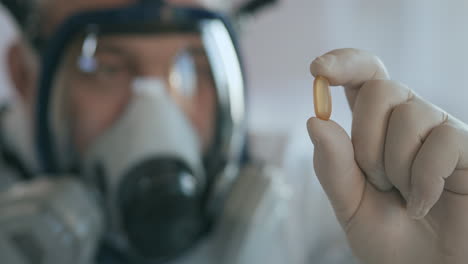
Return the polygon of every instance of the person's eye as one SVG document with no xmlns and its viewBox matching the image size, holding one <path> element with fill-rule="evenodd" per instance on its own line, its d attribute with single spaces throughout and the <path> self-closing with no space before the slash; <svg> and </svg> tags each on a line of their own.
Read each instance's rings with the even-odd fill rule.
<svg viewBox="0 0 468 264">
<path fill-rule="evenodd" d="M 126 78 L 130 74 L 132 68 L 130 62 L 121 56 L 110 54 L 104 53 L 100 53 L 95 56 L 96 65 L 94 72 L 95 77 L 100 79 L 109 80 L 113 79 L 122 81 L 122 78 Z"/>
<path fill-rule="evenodd" d="M 111 77 L 119 74 L 125 72 L 125 70 L 123 66 L 121 65 L 116 65 L 103 63 L 103 64 L 98 65 L 97 69 L 96 70 L 96 74 L 100 75 L 105 76 Z"/>
<path fill-rule="evenodd" d="M 132 76 L 132 68 L 128 64 L 121 62 L 98 61 L 97 65 L 96 70 L 94 74 L 96 79 L 99 81 L 114 82 L 112 83 L 118 82 L 123 83 L 128 81 Z"/>
</svg>

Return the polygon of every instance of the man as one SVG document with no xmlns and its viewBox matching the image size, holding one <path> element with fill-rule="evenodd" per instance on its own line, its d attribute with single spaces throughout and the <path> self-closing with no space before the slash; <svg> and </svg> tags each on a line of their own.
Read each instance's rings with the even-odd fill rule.
<svg viewBox="0 0 468 264">
<path fill-rule="evenodd" d="M 79 180 L 67 178 L 67 184 L 86 182 L 81 194 L 102 201 L 101 219 L 94 221 L 75 216 L 71 222 L 89 226 L 86 232 L 76 239 L 76 253 L 84 256 L 77 263 L 88 261 L 97 250 L 99 263 L 127 263 L 142 258 L 171 258 L 176 263 L 218 263 L 221 258 L 223 263 L 284 262 L 304 263 L 313 257 L 314 261 L 326 263 L 349 261 L 348 251 L 337 256 L 332 247 L 346 247 L 336 243 L 341 237 L 320 231 L 325 225 L 303 231 L 302 222 L 309 222 L 310 211 L 304 213 L 301 204 L 306 200 L 315 201 L 313 206 L 323 221 L 330 223 L 328 229 L 337 230 L 334 219 L 325 203 L 318 201 L 320 192 L 296 191 L 287 184 L 284 176 L 270 169 L 251 164 L 238 173 L 243 137 L 243 89 L 229 81 L 230 94 L 240 94 L 238 99 L 227 97 L 223 86 L 215 83 L 227 77 L 214 73 L 210 66 L 208 53 L 217 58 L 217 50 L 206 46 L 205 38 L 225 39 L 220 43 L 230 43 L 226 35 L 212 34 L 214 28 L 202 26 L 204 34 L 175 32 L 165 36 L 152 29 L 141 32 L 141 20 L 125 23 L 125 27 L 131 27 L 132 35 L 118 27 L 118 34 L 107 34 L 104 26 L 87 27 L 87 19 L 83 31 L 73 36 L 60 51 L 61 56 L 44 55 L 45 58 L 60 57 L 57 61 L 45 64 L 58 66 L 54 74 L 42 74 L 51 78 L 45 87 L 51 87 L 50 103 L 45 103 L 50 121 L 39 121 L 38 125 L 50 123 L 58 155 L 42 155 L 46 157 L 55 156 L 59 169 L 47 172 L 49 185 L 53 185 L 68 173 L 75 173 L 77 166 L 82 172 Z M 189 202 L 196 201 L 165 192 L 169 186 L 175 186 L 173 180 L 180 179 L 187 191 L 194 187 L 186 173 L 172 174 L 182 164 L 191 169 L 198 167 L 199 156 L 203 156 L 206 179 L 214 185 L 206 203 L 208 221 L 203 221 L 201 233 L 193 226 L 200 226 Z M 150 166 L 160 175 L 158 181 L 165 188 L 161 189 L 145 176 L 139 176 L 136 159 L 149 156 L 150 163 L 141 162 L 142 166 Z M 27 240 L 38 240 L 45 245 L 58 241 L 56 245 L 47 247 L 66 247 L 60 240 L 33 236 L 25 230 L 23 237 L 34 237 Z M 168 160 L 152 160 L 152 156 L 169 153 L 180 162 L 171 165 Z M 237 59 L 228 54 L 223 55 L 229 57 L 229 78 L 235 77 Z M 47 254 L 45 262 L 63 263 L 67 255 Z M 149 2 L 133 9 L 140 19 L 140 10 L 158 10 Z M 149 182 L 157 191 L 137 189 L 141 182 Z M 68 223 L 71 218 L 59 217 L 70 214 L 62 211 L 55 221 Z M 80 211 L 93 211 L 95 206 L 85 204 Z M 102 234 L 99 220 L 103 221 L 108 228 Z M 71 211 L 76 212 L 75 204 L 70 203 L 66 206 Z M 70 198 L 56 196 L 49 200 L 70 200 Z M 36 255 L 23 248 L 20 255 Z M 124 8 L 122 15 L 128 18 L 131 14 Z M 66 189 L 61 193 L 64 197 L 67 189 L 59 185 L 56 189 Z M 14 145 L 7 148 L 13 152 L 18 148 Z M 84 200 L 78 196 L 76 191 L 73 200 Z M 24 216 L 11 217 L 10 223 Z M 134 171 L 129 177 L 124 176 L 126 171 Z M 28 198 L 19 196 L 15 200 L 22 201 Z M 44 67 L 43 72 L 52 72 L 49 67 Z M 95 241 L 101 238 L 103 242 L 96 246 Z M 228 201 L 224 202 L 226 193 L 230 193 Z M 34 179 L 30 184 L 31 189 L 36 185 Z M 105 20 L 107 25 L 117 21 Z M 223 44 L 223 52 L 230 47 Z M 236 179 L 236 185 L 232 187 L 232 179 Z M 15 229 L 27 230 L 30 226 Z M 189 24 L 199 24 L 194 19 Z M 44 149 L 51 149 L 49 142 Z M 237 67 L 238 80 L 241 73 Z M 219 203 L 224 212 L 220 214 Z M 38 224 L 34 228 L 45 228 Z M 318 240 L 321 245 L 313 246 Z M 19 153 L 11 156 L 25 156 Z M 174 20 L 173 27 L 179 24 Z"/>
<path fill-rule="evenodd" d="M 333 206 L 336 216 L 345 231 L 354 254 L 364 263 L 465 263 L 468 257 L 465 252 L 467 192 L 466 174 L 468 142 L 467 126 L 419 97 L 406 87 L 390 80 L 384 66 L 375 56 L 352 48 L 333 51 L 316 59 L 311 65 L 311 74 L 328 78 L 332 85 L 344 85 L 353 114 L 352 139 L 334 121 L 323 121 L 313 118 L 308 121 L 308 128 L 315 147 L 314 163 L 318 177 Z M 189 132 L 192 128 L 200 146 L 192 148 L 204 153 L 212 145 L 210 132 L 214 123 L 213 102 L 214 81 L 209 77 L 195 94 L 206 101 L 200 103 L 171 92 L 171 78 L 159 78 L 165 75 L 152 67 L 141 67 L 147 58 L 171 54 L 150 53 L 143 43 L 149 40 L 117 36 L 99 37 L 92 29 L 83 33 L 77 42 L 72 42 L 52 83 L 57 94 L 52 99 L 58 110 L 50 110 L 60 116 L 51 120 L 63 120 L 67 125 L 56 124 L 56 135 L 62 135 L 59 131 L 66 131 L 62 150 L 64 171 L 71 171 L 77 159 L 84 159 L 92 149 L 110 149 L 112 134 L 124 129 L 121 120 L 138 116 L 132 100 L 141 92 L 149 98 L 154 88 L 167 83 L 170 100 L 175 103 L 189 122 L 179 121 Z M 255 171 L 248 182 L 245 176 L 239 176 L 226 205 L 223 220 L 218 223 L 219 227 L 198 249 L 186 251 L 178 261 L 209 261 L 207 255 L 216 260 L 215 252 L 220 252 L 218 262 L 228 263 L 277 262 L 303 263 L 315 261 L 304 257 L 316 249 L 303 244 L 302 257 L 279 253 L 280 249 L 273 233 L 282 225 L 270 219 L 286 223 L 296 212 L 283 213 L 277 218 L 279 207 L 255 206 L 255 202 L 273 193 L 271 206 L 281 204 L 281 195 L 286 196 L 283 186 Z M 47 18 L 40 30 L 42 38 L 47 39 L 64 18 L 77 11 L 89 8 L 121 7 L 127 4 L 116 1 L 82 1 L 78 3 L 66 3 L 58 1 L 44 1 L 55 7 L 53 12 L 42 16 Z M 133 56 L 133 61 L 137 61 L 138 74 L 116 65 L 128 65 L 108 54 L 101 54 L 98 47 L 120 44 L 118 55 L 137 50 L 148 56 Z M 113 67 L 95 68 L 87 74 L 86 67 L 76 70 L 76 62 L 90 57 L 100 58 L 97 65 L 112 65 Z M 242 228 L 226 233 L 237 218 L 243 220 L 246 206 L 252 205 L 255 212 L 245 218 L 249 223 Z M 111 226 L 109 240 L 118 253 L 128 248 L 128 242 L 119 248 L 119 231 Z M 191 53 L 196 70 L 204 69 L 210 57 L 202 53 L 198 58 Z M 114 82 L 113 86 L 101 85 L 87 91 L 90 78 Z M 201 48 L 200 39 L 191 35 L 189 50 Z M 306 231 L 315 224 L 309 219 L 303 219 L 301 228 Z M 114 77 L 141 76 L 147 77 L 135 83 L 133 78 L 114 79 Z M 160 241 L 150 240 L 144 247 L 156 247 Z M 114 224 L 115 210 L 110 209 L 109 223 Z M 92 45 L 92 56 L 87 58 L 85 50 Z M 232 240 L 220 247 L 213 246 L 224 240 Z M 172 39 L 167 47 L 174 48 L 177 40 Z M 160 38 L 151 45 L 165 45 Z M 113 202 L 104 196 L 104 204 Z M 261 193 L 257 198 L 250 196 L 256 192 Z M 97 102 L 113 102 L 106 106 Z M 295 237 L 280 235 L 294 241 Z M 52 9 L 39 8 L 43 13 Z M 315 201 L 309 200 L 311 209 Z M 259 191 L 266 186 L 269 191 Z M 159 221 L 160 216 L 150 220 Z M 154 72 L 144 71 L 152 68 Z M 124 84 L 121 90 L 118 84 Z"/>
</svg>

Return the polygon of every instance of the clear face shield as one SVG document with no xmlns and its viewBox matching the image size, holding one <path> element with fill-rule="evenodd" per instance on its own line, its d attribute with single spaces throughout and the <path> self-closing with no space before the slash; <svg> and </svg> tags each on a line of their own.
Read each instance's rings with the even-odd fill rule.
<svg viewBox="0 0 468 264">
<path fill-rule="evenodd" d="M 227 26 L 221 18 L 205 10 L 175 8 L 159 5 L 139 4 L 127 8 L 83 14 L 71 19 L 58 33 L 43 75 L 39 98 L 38 134 L 41 154 L 45 168 L 53 172 L 77 171 L 89 185 L 95 187 L 102 200 L 108 223 L 107 241 L 136 259 L 164 260 L 178 255 L 191 246 L 206 233 L 235 177 L 243 145 L 243 88 L 242 74 L 234 43 Z"/>
</svg>

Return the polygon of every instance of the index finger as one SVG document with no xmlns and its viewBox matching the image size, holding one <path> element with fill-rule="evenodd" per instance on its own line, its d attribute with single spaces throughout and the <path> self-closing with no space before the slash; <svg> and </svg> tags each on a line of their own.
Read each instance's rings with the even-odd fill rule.
<svg viewBox="0 0 468 264">
<path fill-rule="evenodd" d="M 353 106 L 359 89 L 366 81 L 378 79 L 389 79 L 389 75 L 384 65 L 378 57 L 368 52 L 361 50 L 349 48 L 333 50 L 315 59 L 310 66 L 310 70 L 313 76 L 321 76 L 326 77 L 332 86 L 344 86 L 345 88 L 350 106 Z"/>
</svg>

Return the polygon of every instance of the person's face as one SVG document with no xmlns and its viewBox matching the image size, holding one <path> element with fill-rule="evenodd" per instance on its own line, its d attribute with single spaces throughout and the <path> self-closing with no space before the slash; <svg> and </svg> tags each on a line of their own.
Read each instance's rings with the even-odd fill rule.
<svg viewBox="0 0 468 264">
<path fill-rule="evenodd" d="M 209 146 L 213 134 L 216 102 L 214 86 L 209 65 L 199 36 L 194 34 L 166 34 L 164 35 L 117 35 L 100 37 L 95 55 L 97 66 L 96 70 L 92 72 L 84 72 L 78 66 L 78 59 L 81 53 L 82 40 L 77 41 L 69 50 L 60 70 L 62 85 L 66 92 L 65 99 L 70 117 L 70 125 L 72 129 L 74 143 L 80 152 L 85 151 L 93 141 L 120 118 L 132 98 L 132 83 L 137 78 L 157 78 L 163 81 L 169 95 L 182 110 L 191 122 L 199 137 L 204 149 Z M 173 74 L 176 63 L 181 54 L 185 54 L 193 63 L 196 75 L 196 87 L 192 95 L 187 95 L 178 85 Z"/>
<path fill-rule="evenodd" d="M 199 71 L 198 88 L 190 100 L 179 95 L 175 89 L 168 89 L 192 123 L 198 134 L 204 149 L 209 146 L 213 134 L 216 104 L 216 94 L 208 72 L 208 63 L 203 54 L 201 41 L 197 36 L 179 36 L 175 35 L 170 37 L 128 36 L 116 36 L 100 38 L 98 47 L 97 58 L 101 64 L 96 75 L 87 74 L 77 71 L 75 59 L 81 47 L 77 45 L 73 49 L 72 55 L 65 66 L 65 71 L 68 77 L 66 85 L 69 92 L 69 104 L 71 113 L 72 131 L 76 146 L 80 152 L 85 151 L 93 141 L 98 136 L 111 126 L 122 113 L 131 98 L 131 83 L 134 77 L 154 77 L 163 78 L 169 84 L 168 80 L 170 65 L 174 60 L 175 56 L 184 49 L 188 50 L 193 55 Z M 132 3 L 136 0 L 83 0 L 79 1 L 45 0 L 43 9 L 47 13 L 40 16 L 46 18 L 43 22 L 42 34 L 49 36 L 62 21 L 74 13 L 88 9 L 116 7 Z M 196 6 L 200 4 L 198 0 L 171 0 L 170 3 Z"/>
</svg>

